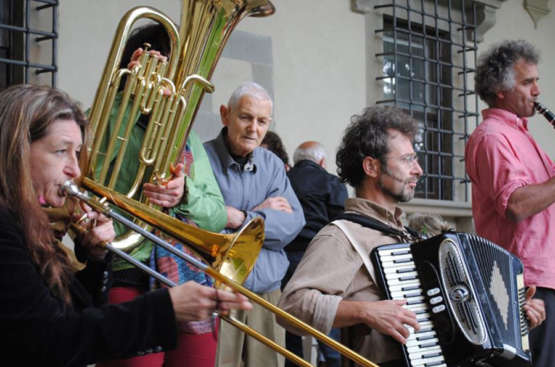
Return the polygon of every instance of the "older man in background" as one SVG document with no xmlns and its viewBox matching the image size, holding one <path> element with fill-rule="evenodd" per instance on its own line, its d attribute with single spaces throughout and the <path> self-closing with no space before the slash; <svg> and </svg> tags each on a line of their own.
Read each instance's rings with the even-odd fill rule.
<svg viewBox="0 0 555 367">
<path fill-rule="evenodd" d="M 277 303 L 281 294 L 280 285 L 288 266 L 288 262 L 284 247 L 295 238 L 305 223 L 302 208 L 288 180 L 283 164 L 276 155 L 265 149 L 259 147 L 271 123 L 273 106 L 272 101 L 267 92 L 256 83 L 249 82 L 241 85 L 232 93 L 227 106 L 222 105 L 220 109 L 221 119 L 224 127 L 217 138 L 204 144 L 224 199 L 228 217 L 226 228 L 228 232 L 235 232 L 254 217 L 259 216 L 265 220 L 265 241 L 254 268 L 244 285 L 273 304 Z M 241 366 L 245 334 L 230 325 L 223 324 L 220 331 L 217 361 L 217 366 Z M 275 316 L 257 305 L 250 313 L 240 312 L 235 316 L 253 328 L 282 345 L 285 338 L 284 331 L 276 322 Z M 252 338 L 246 338 L 244 367 L 283 366 L 283 357 Z"/>
<path fill-rule="evenodd" d="M 326 171 L 326 153 L 323 145 L 315 141 L 308 141 L 299 145 L 294 153 L 294 167 L 287 173 L 291 184 L 301 203 L 306 220 L 306 224 L 296 238 L 287 246 L 286 250 L 290 263 L 289 270 L 284 283 L 289 279 L 309 243 L 319 230 L 329 223 L 338 215 L 344 211 L 344 204 L 347 197 L 347 189 L 338 177 Z"/>
</svg>

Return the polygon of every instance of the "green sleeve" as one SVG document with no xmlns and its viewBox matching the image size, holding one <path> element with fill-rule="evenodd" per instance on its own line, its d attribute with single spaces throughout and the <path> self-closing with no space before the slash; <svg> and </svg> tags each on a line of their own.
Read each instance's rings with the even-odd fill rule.
<svg viewBox="0 0 555 367">
<path fill-rule="evenodd" d="M 116 192 L 127 193 L 131 187 L 139 167 L 138 153 L 142 144 L 144 133 L 142 129 L 135 125 L 130 135 L 127 148 L 115 188 Z M 100 150 L 105 152 L 112 136 L 121 102 L 121 92 L 115 98 L 113 106 L 108 121 L 107 132 L 104 136 L 100 146 Z M 128 253 L 135 259 L 146 263 L 150 257 L 152 246 L 150 241 L 146 240 Z M 117 271 L 134 267 L 125 261 L 117 257 L 113 261 L 113 270 Z M 115 220 L 113 222 L 116 235 L 119 236 L 130 231 L 126 226 Z M 130 107 L 128 107 L 125 112 L 122 125 L 120 129 L 120 134 L 123 135 L 130 116 Z M 114 151 L 109 158 L 111 162 L 115 161 L 117 154 L 120 151 L 121 141 L 116 139 L 116 145 Z M 95 169 L 95 175 L 98 176 L 105 158 L 100 154 Z M 121 210 L 117 208 L 114 210 L 132 220 L 132 217 Z M 108 177 L 110 176 L 111 168 L 109 169 Z"/>
<path fill-rule="evenodd" d="M 144 130 L 135 125 L 129 138 L 127 147 L 121 168 L 115 186 L 115 190 L 120 193 L 127 193 L 132 185 L 139 168 L 139 162 L 138 158 L 144 134 Z M 112 138 L 116 140 L 115 148 L 109 158 L 112 165 L 113 164 L 120 149 L 121 144 L 121 140 L 112 137 L 121 103 L 122 96 L 119 92 L 115 98 L 114 103 L 111 109 L 106 132 L 100 145 L 100 151 L 106 152 L 109 143 Z M 129 105 L 124 114 L 122 126 L 121 124 L 119 135 L 123 135 L 130 117 L 130 109 Z M 114 220 L 114 226 L 117 236 L 130 231 L 127 227 Z M 99 176 L 105 157 L 99 154 L 95 169 L 95 177 Z M 112 167 L 108 171 L 108 178 L 111 175 Z M 124 214 L 125 211 L 117 210 L 119 213 Z M 130 219 L 130 215 L 125 215 Z M 137 195 L 133 198 L 137 199 Z"/>
<path fill-rule="evenodd" d="M 202 144 L 197 134 L 192 130 L 188 138 L 189 147 L 193 156 L 193 163 L 191 167 L 189 176 L 186 177 L 186 188 L 188 192 L 187 198 L 184 198 L 183 202 L 172 209 L 173 214 L 180 214 L 194 221 L 200 228 L 214 232 L 219 232 L 223 230 L 227 222 L 227 213 L 222 195 L 212 170 L 208 157 Z"/>
</svg>

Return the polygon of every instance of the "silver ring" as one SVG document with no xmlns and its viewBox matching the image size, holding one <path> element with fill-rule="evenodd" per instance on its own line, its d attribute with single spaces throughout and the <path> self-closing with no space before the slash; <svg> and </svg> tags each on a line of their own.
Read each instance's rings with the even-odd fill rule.
<svg viewBox="0 0 555 367">
<path fill-rule="evenodd" d="M 88 213 L 84 213 L 76 222 L 76 224 L 81 225 L 81 224 L 86 225 L 90 220 L 89 216 L 88 218 Z"/>
</svg>

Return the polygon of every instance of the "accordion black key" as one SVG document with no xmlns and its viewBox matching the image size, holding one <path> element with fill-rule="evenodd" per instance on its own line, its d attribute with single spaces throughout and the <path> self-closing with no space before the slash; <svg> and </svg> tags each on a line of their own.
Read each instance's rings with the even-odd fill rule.
<svg viewBox="0 0 555 367">
<path fill-rule="evenodd" d="M 409 367 L 477 366 L 495 366 L 510 367 L 531 366 L 531 358 L 528 336 L 528 324 L 522 307 L 525 300 L 525 293 L 522 262 L 500 246 L 473 234 L 448 232 L 432 238 L 411 244 L 396 244 L 379 246 L 372 251 L 371 257 L 378 280 L 388 299 L 407 299 L 406 307 L 414 311 L 421 327 L 419 332 L 413 332 L 402 350 Z"/>
</svg>

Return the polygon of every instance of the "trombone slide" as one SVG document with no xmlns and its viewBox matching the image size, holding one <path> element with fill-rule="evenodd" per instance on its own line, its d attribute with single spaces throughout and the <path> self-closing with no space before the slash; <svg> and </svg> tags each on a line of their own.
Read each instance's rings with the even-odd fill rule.
<svg viewBox="0 0 555 367">
<path fill-rule="evenodd" d="M 131 220 L 109 208 L 106 202 L 93 199 L 79 190 L 76 184 L 68 180 L 63 186 L 68 194 L 74 196 L 83 201 L 97 211 L 118 221 L 133 230 L 138 232 L 146 238 L 175 255 L 182 258 L 216 280 L 216 285 L 225 285 L 234 291 L 240 293 L 267 310 L 284 319 L 292 325 L 303 330 L 363 367 L 379 367 L 377 365 L 347 347 L 267 301 L 230 278 L 222 274 L 215 269 L 176 248 L 157 236 L 145 230 Z M 281 346 L 242 323 L 223 314 L 221 318 L 242 330 L 248 335 L 256 339 L 301 366 L 312 366 L 310 364 Z M 158 224 L 155 220 L 137 210 L 133 214 L 152 225 Z M 250 227 L 260 225 L 261 218 L 254 218 L 239 232 L 238 236 Z M 165 278 L 159 273 L 160 277 L 153 275 L 159 280 L 170 286 L 176 285 L 168 279 L 169 283 L 159 277 Z M 153 269 L 146 270 L 140 267 L 152 276 Z"/>
</svg>

